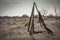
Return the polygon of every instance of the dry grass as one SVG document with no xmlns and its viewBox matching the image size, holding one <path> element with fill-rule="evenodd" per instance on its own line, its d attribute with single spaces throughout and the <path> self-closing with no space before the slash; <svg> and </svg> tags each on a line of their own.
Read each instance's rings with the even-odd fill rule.
<svg viewBox="0 0 60 40">
<path fill-rule="evenodd" d="M 3 40 L 31 40 L 31 38 L 28 32 L 27 31 L 28 26 L 25 26 L 25 24 L 29 22 L 29 18 L 20 18 L 22 19 L 18 18 L 0 18 L 0 39 Z M 48 20 L 44 20 L 48 28 L 52 30 L 53 31 L 55 35 L 53 36 L 49 35 L 46 33 L 44 33 L 34 34 L 34 38 L 37 40 L 60 40 L 60 35 L 59 37 L 60 33 L 60 30 L 59 32 L 60 28 L 60 20 L 56 20 L 52 19 L 54 20 L 50 19 L 46 19 Z M 43 30 L 44 31 L 46 29 L 41 28 L 39 24 L 37 19 L 35 17 L 35 29 L 36 31 L 41 30 L 39 31 Z"/>
</svg>

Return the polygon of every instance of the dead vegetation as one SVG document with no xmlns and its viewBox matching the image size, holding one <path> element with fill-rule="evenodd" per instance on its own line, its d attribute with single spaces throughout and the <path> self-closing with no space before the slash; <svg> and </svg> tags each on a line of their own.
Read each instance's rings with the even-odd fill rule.
<svg viewBox="0 0 60 40">
<path fill-rule="evenodd" d="M 21 39 L 21 40 L 24 40 L 25 39 L 25 40 L 28 40 L 28 39 L 31 40 L 31 38 L 27 30 L 28 26 L 26 26 L 27 25 L 26 23 L 28 23 L 29 22 L 29 18 L 21 18 L 21 19 L 20 18 L 0 18 L 0 38 L 1 40 L 17 40 L 17 39 L 20 40 Z M 52 19 L 46 19 L 46 20 L 44 20 L 48 28 L 51 29 L 54 32 L 55 36 L 52 37 L 48 35 L 47 33 L 39 33 L 39 34 L 34 34 L 34 38 L 38 40 L 39 39 L 39 40 L 60 40 L 60 36 L 59 35 L 60 35 L 60 31 L 59 31 L 60 30 L 60 20 L 56 20 L 54 19 L 52 20 Z M 36 17 L 34 21 L 35 21 L 35 29 L 36 31 L 42 30 L 42 31 L 45 30 L 39 26 L 39 24 L 37 18 Z M 26 25 L 25 24 L 26 24 Z"/>
</svg>

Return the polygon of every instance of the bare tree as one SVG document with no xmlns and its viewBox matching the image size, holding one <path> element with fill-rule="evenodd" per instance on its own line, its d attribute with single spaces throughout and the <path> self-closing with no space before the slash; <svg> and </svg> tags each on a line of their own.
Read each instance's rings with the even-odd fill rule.
<svg viewBox="0 0 60 40">
<path fill-rule="evenodd" d="M 58 16 L 57 11 L 55 6 L 54 9 L 54 10 L 56 14 L 56 16 Z"/>
</svg>

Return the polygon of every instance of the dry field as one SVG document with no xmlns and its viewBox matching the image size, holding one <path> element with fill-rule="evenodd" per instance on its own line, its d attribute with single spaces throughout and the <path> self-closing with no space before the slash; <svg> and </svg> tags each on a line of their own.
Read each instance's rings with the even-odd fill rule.
<svg viewBox="0 0 60 40">
<path fill-rule="evenodd" d="M 0 40 L 32 40 L 30 34 L 29 36 L 29 32 L 27 32 L 27 28 L 29 27 L 24 25 L 29 22 L 29 18 L 0 18 Z M 48 19 L 44 20 L 46 24 L 47 27 L 53 31 L 54 35 L 55 36 L 52 36 L 45 32 L 45 33 L 34 34 L 33 37 L 37 40 L 60 40 L 60 20 L 58 19 L 59 20 L 51 19 Z M 35 29 L 36 31 L 40 30 L 41 31 L 45 31 L 45 29 L 40 27 L 39 23 L 36 17 L 35 20 Z"/>
</svg>

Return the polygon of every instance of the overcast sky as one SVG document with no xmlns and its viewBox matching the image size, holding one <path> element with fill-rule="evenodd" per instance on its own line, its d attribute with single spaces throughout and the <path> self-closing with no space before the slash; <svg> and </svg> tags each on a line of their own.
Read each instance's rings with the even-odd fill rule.
<svg viewBox="0 0 60 40">
<path fill-rule="evenodd" d="M 48 10 L 46 16 L 47 14 L 51 14 L 55 15 L 54 8 L 52 7 L 55 7 L 57 11 L 58 15 L 60 11 L 60 0 L 0 0 L 0 16 L 20 16 L 24 14 L 30 15 L 32 10 L 33 2 L 35 1 L 36 4 L 39 10 L 40 11 L 44 9 L 44 10 Z M 36 10 L 35 13 L 36 14 L 37 14 Z"/>
</svg>

